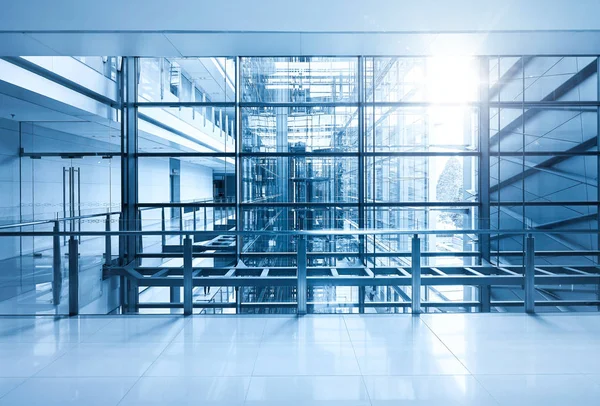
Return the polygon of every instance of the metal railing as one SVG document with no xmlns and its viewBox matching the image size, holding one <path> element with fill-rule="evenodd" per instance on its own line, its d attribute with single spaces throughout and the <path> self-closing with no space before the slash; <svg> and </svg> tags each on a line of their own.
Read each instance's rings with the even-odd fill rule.
<svg viewBox="0 0 600 406">
<path fill-rule="evenodd" d="M 535 312 L 536 279 L 543 285 L 575 284 L 600 286 L 600 270 L 597 265 L 584 267 L 559 266 L 555 269 L 550 266 L 536 268 L 534 238 L 538 235 L 567 235 L 598 234 L 597 230 L 478 230 L 319 230 L 277 231 L 200 231 L 186 230 L 134 231 L 110 230 L 110 216 L 118 213 L 80 216 L 86 218 L 106 216 L 105 231 L 60 231 L 58 220 L 33 223 L 40 224 L 55 223 L 54 231 L 4 231 L 10 226 L 1 226 L 0 237 L 52 237 L 54 242 L 54 277 L 53 286 L 57 291 L 62 281 L 60 266 L 60 237 L 69 237 L 69 314 L 74 315 L 79 313 L 78 294 L 79 288 L 78 239 L 84 236 L 105 237 L 105 270 L 111 271 L 107 274 L 123 276 L 130 281 L 126 305 L 130 312 L 147 307 L 183 307 L 185 314 L 191 314 L 195 307 L 216 308 L 260 306 L 257 302 L 244 304 L 236 297 L 236 303 L 193 303 L 193 288 L 197 286 L 225 286 L 237 288 L 245 286 L 291 286 L 296 288 L 296 302 L 267 303 L 263 306 L 295 307 L 297 314 L 307 314 L 309 304 L 306 293 L 309 287 L 328 285 L 339 286 L 403 286 L 410 287 L 412 296 L 410 302 L 379 304 L 383 306 L 410 307 L 412 313 L 418 314 L 426 307 L 478 307 L 483 311 L 489 311 L 490 306 L 524 306 L 525 312 Z M 238 237 L 264 235 L 269 236 L 290 236 L 296 240 L 296 267 L 273 268 L 273 277 L 268 269 L 231 266 L 223 267 L 212 267 L 206 276 L 207 267 L 193 267 L 193 258 L 200 255 L 193 250 L 192 237 L 210 238 L 224 233 Z M 382 236 L 386 235 L 406 235 L 411 237 L 410 266 L 380 267 L 363 262 L 359 267 L 344 267 L 345 272 L 356 272 L 351 274 L 327 274 L 333 267 L 309 267 L 308 258 L 314 254 L 328 254 L 309 252 L 307 242 L 310 237 L 337 236 Z M 515 266 L 485 264 L 481 266 L 422 267 L 421 236 L 473 235 L 477 236 L 506 234 L 524 236 L 526 243 L 523 249 L 523 265 Z M 136 268 L 136 264 L 115 263 L 112 259 L 112 236 L 130 237 L 159 236 L 180 236 L 182 240 L 182 252 L 176 255 L 183 259 L 183 267 Z M 437 285 L 458 285 L 479 287 L 482 299 L 478 302 L 471 301 L 440 303 L 422 301 L 421 287 Z M 143 286 L 183 287 L 183 302 L 139 304 L 139 288 Z M 520 304 L 516 301 L 491 303 L 488 289 L 493 286 L 523 286 L 524 299 Z M 600 306 L 600 300 L 573 300 L 560 302 L 564 305 Z M 365 303 L 363 291 L 359 296 L 358 308 L 378 305 Z M 23 227 L 32 223 L 22 223 L 11 227 Z M 598 251 L 589 251 L 589 256 L 597 255 Z M 59 299 L 58 294 L 54 293 L 55 304 Z M 560 301 L 547 301 L 553 306 Z M 335 253 L 339 255 L 350 255 L 353 253 Z M 492 268 L 500 273 L 489 272 Z M 403 272 L 392 272 L 393 268 Z"/>
</svg>

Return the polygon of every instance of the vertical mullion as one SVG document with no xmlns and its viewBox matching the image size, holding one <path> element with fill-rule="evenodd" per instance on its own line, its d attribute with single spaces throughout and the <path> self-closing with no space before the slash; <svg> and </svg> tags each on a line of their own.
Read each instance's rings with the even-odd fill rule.
<svg viewBox="0 0 600 406">
<path fill-rule="evenodd" d="M 236 73 L 235 75 L 236 79 L 234 89 L 235 87 L 235 107 L 236 127 L 237 129 L 235 139 L 235 183 L 236 187 L 235 194 L 236 226 L 236 231 L 241 231 L 243 226 L 242 221 L 241 200 L 242 202 L 242 191 L 243 183 L 242 164 L 240 152 L 242 147 L 242 121 L 240 104 L 241 98 L 241 84 L 242 80 L 241 71 L 241 57 L 237 57 L 235 65 Z M 236 261 L 238 264 L 241 258 L 243 237 L 237 234 L 236 239 Z"/>
<path fill-rule="evenodd" d="M 358 172 L 357 176 L 358 180 L 358 221 L 359 229 L 365 230 L 365 183 L 366 179 L 365 175 L 364 154 L 364 137 L 365 133 L 364 128 L 365 116 L 364 103 L 365 99 L 364 95 L 365 91 L 364 70 L 364 56 L 359 56 L 358 59 L 358 141 Z M 362 264 L 366 266 L 365 257 L 365 235 L 359 235 L 359 259 Z"/>
<path fill-rule="evenodd" d="M 480 205 L 479 224 L 479 229 L 490 229 L 491 220 L 490 199 L 490 132 L 489 123 L 490 119 L 489 100 L 489 60 L 486 56 L 479 59 L 480 64 L 479 121 L 479 147 L 480 151 L 479 162 L 479 201 Z M 480 234 L 479 241 L 480 261 L 490 261 L 490 234 Z"/>
</svg>

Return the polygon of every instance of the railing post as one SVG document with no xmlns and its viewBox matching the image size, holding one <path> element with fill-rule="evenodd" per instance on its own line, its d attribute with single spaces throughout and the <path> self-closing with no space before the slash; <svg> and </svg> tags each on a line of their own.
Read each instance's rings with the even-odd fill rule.
<svg viewBox="0 0 600 406">
<path fill-rule="evenodd" d="M 242 287 L 235 287 L 235 291 L 236 309 L 236 314 L 241 314 L 242 293 Z"/>
<path fill-rule="evenodd" d="M 361 314 L 365 312 L 365 286 L 359 286 L 358 289 L 359 312 Z"/>
<path fill-rule="evenodd" d="M 161 231 L 164 233 L 166 230 L 165 209 L 164 206 L 163 208 L 162 206 L 161 213 Z M 163 250 L 166 244 L 166 235 L 164 234 L 162 234 L 161 239 Z"/>
<path fill-rule="evenodd" d="M 55 221 L 53 231 L 55 233 L 53 236 L 53 287 L 52 285 L 53 293 L 53 304 L 57 307 L 60 303 L 61 294 L 62 286 L 62 277 L 61 260 L 60 237 L 58 234 L 60 230 L 60 225 L 59 221 Z"/>
<path fill-rule="evenodd" d="M 530 233 L 526 239 L 525 268 L 525 311 L 528 313 L 535 313 L 535 261 L 534 238 Z"/>
<path fill-rule="evenodd" d="M 193 312 L 193 289 L 192 266 L 192 242 L 190 237 L 186 236 L 183 243 L 184 253 L 183 275 L 184 315 L 191 315 Z"/>
<path fill-rule="evenodd" d="M 184 230 L 183 217 L 183 207 L 180 207 L 179 210 L 179 231 L 183 231 Z M 182 242 L 183 236 L 184 235 L 180 234 L 180 245 Z"/>
<path fill-rule="evenodd" d="M 297 315 L 303 315 L 307 313 L 307 258 L 306 235 L 299 235 L 297 241 Z"/>
<path fill-rule="evenodd" d="M 195 207 L 194 206 L 193 213 L 193 229 L 195 232 L 197 228 L 196 223 L 197 216 L 196 213 L 197 211 Z"/>
<path fill-rule="evenodd" d="M 417 314 L 421 313 L 421 252 L 420 239 L 418 234 L 414 234 L 411 243 L 412 247 L 411 256 L 411 266 L 412 268 L 411 272 L 412 276 L 411 280 L 412 282 L 412 301 L 411 306 L 413 314 Z"/>
<path fill-rule="evenodd" d="M 72 235 L 69 240 L 69 316 L 77 316 L 79 312 L 79 279 L 78 246 L 78 240 Z"/>
<path fill-rule="evenodd" d="M 111 236 L 107 234 L 105 238 L 105 263 L 108 267 L 109 266 L 111 265 L 112 257 L 112 245 Z M 111 222 L 111 218 L 110 214 L 107 214 L 106 218 L 105 231 L 109 232 L 111 231 L 111 227 L 110 222 Z"/>
<path fill-rule="evenodd" d="M 138 309 L 137 310 L 139 299 L 139 288 L 137 279 L 129 278 L 128 281 L 128 313 L 136 313 Z"/>
<path fill-rule="evenodd" d="M 486 313 L 491 311 L 491 286 L 487 285 L 480 285 L 479 290 L 480 312 L 482 312 Z"/>
</svg>

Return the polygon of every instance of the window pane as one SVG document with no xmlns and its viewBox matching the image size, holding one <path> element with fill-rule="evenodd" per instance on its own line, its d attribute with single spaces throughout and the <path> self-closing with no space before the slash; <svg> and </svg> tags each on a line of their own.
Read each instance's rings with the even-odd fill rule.
<svg viewBox="0 0 600 406">
<path fill-rule="evenodd" d="M 365 109 L 366 118 L 365 143 L 367 152 L 382 152 L 439 151 L 476 151 L 478 143 L 478 110 L 470 107 L 453 107 L 433 106 L 431 107 L 369 107 Z"/>
<path fill-rule="evenodd" d="M 358 112 L 356 108 L 342 107 L 311 107 L 307 108 L 287 107 L 267 107 L 263 108 L 242 108 L 243 136 L 243 152 L 334 152 L 357 151 L 358 145 Z"/>
<path fill-rule="evenodd" d="M 235 152 L 236 125 L 235 120 L 235 109 L 211 106 L 203 106 L 201 107 L 140 107 L 138 123 L 139 141 L 138 149 L 142 152 Z"/>
<path fill-rule="evenodd" d="M 478 59 L 466 57 L 439 57 L 417 58 L 393 57 L 391 58 L 377 58 L 367 59 L 365 67 L 366 100 L 378 102 L 421 102 L 444 103 L 462 103 L 476 101 L 478 97 L 479 78 Z"/>
<path fill-rule="evenodd" d="M 210 57 L 208 58 L 140 58 L 140 75 L 138 91 L 139 93 L 138 100 L 152 102 L 235 102 L 235 58 Z"/>
<path fill-rule="evenodd" d="M 352 102 L 358 100 L 357 77 L 358 58 L 305 57 L 285 58 L 267 58 L 253 57 L 242 59 L 242 75 L 243 79 L 242 100 L 249 102 L 294 102 Z"/>
</svg>

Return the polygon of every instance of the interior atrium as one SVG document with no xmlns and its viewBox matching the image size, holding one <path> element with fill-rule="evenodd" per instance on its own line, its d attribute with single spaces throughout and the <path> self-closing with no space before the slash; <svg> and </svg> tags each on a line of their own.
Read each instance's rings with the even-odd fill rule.
<svg viewBox="0 0 600 406">
<path fill-rule="evenodd" d="M 158 0 L 74 4 L 58 0 L 52 9 L 43 1 L 25 0 L 0 17 L 0 344 L 0 405 L 518 405 L 597 405 L 600 393 L 600 230 L 599 226 L 600 26 L 592 16 L 600 7 L 595 1 L 508 1 L 497 10 L 489 2 L 425 0 L 421 5 L 379 0 L 369 3 L 354 0 L 284 6 L 273 0 L 208 5 L 182 0 L 170 11 Z M 340 19 L 326 20 L 310 11 L 322 8 L 322 15 L 339 14 Z M 160 10 L 174 13 L 170 22 Z"/>
</svg>

